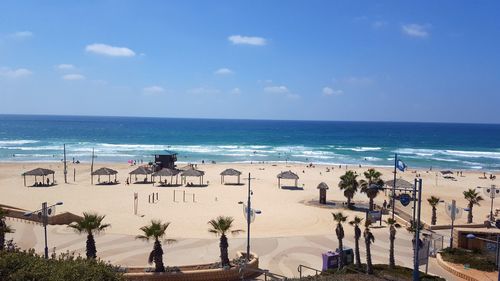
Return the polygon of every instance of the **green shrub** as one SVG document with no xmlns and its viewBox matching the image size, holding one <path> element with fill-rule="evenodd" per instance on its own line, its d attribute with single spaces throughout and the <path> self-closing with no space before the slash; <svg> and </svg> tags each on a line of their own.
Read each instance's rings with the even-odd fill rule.
<svg viewBox="0 0 500 281">
<path fill-rule="evenodd" d="M 119 273 L 117 268 L 100 260 L 89 260 L 69 254 L 62 254 L 56 257 L 46 260 L 42 256 L 35 254 L 33 250 L 25 251 L 14 250 L 9 252 L 7 251 L 0 252 L 0 280 L 5 281 L 24 281 L 28 280 L 37 281 L 91 281 L 95 280 L 110 281 L 119 281 L 124 280 L 121 273 Z"/>
<path fill-rule="evenodd" d="M 468 264 L 470 268 L 471 268 L 483 271 L 491 272 L 496 270 L 496 267 L 494 261 L 490 260 L 486 255 L 482 255 L 480 250 L 472 250 L 474 251 L 464 249 L 456 248 L 445 248 L 441 253 L 443 260 L 451 263 L 462 264 Z"/>
</svg>

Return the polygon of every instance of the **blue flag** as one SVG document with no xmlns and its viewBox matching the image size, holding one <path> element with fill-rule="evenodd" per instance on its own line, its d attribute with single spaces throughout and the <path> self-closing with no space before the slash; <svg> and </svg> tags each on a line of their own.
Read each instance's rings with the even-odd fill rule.
<svg viewBox="0 0 500 281">
<path fill-rule="evenodd" d="M 402 161 L 398 159 L 397 163 L 397 167 L 399 170 L 404 172 L 404 171 L 407 167 L 405 163 Z"/>
</svg>

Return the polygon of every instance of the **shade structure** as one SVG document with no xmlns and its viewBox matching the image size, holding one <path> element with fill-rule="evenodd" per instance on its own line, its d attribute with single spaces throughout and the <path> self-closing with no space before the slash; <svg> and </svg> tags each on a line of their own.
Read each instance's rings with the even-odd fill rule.
<svg viewBox="0 0 500 281">
<path fill-rule="evenodd" d="M 180 169 L 178 170 L 184 171 L 192 169 L 194 169 L 194 168 L 193 164 L 187 164 L 187 165 L 177 169 Z"/>
<path fill-rule="evenodd" d="M 452 171 L 448 170 L 444 170 L 439 172 L 443 175 L 451 174 L 454 174 Z"/>
<path fill-rule="evenodd" d="M 55 181 L 54 177 L 55 171 L 49 169 L 41 168 L 37 168 L 32 170 L 31 170 L 24 173 L 22 175 L 24 178 L 24 186 L 26 186 L 26 176 L 34 176 L 35 178 L 35 184 L 38 184 L 36 180 L 38 179 L 36 178 L 42 176 L 42 184 L 45 184 L 45 177 L 51 175 L 52 175 L 52 181 L 54 185 Z"/>
<path fill-rule="evenodd" d="M 135 177 L 135 181 L 137 181 L 137 175 L 146 175 L 145 182 L 147 182 L 147 175 L 149 175 L 153 173 L 153 172 L 149 167 L 145 166 L 139 166 L 139 167 L 129 173 L 129 179 L 131 182 L 131 176 L 134 175 Z M 152 180 L 152 177 L 151 178 Z"/>
<path fill-rule="evenodd" d="M 137 168 L 129 173 L 131 175 L 148 175 L 153 173 L 153 172 L 150 168 L 143 166 L 141 166 Z"/>
<path fill-rule="evenodd" d="M 318 190 L 319 188 L 319 203 L 322 204 L 326 204 L 326 195 L 327 191 L 329 188 L 327 184 L 323 182 L 321 182 L 317 187 Z"/>
<path fill-rule="evenodd" d="M 114 181 L 117 183 L 117 179 L 116 176 L 118 172 L 117 171 L 106 167 L 103 167 L 96 170 L 91 173 L 92 182 L 93 184 L 93 176 L 98 176 L 98 180 L 100 183 L 100 176 L 108 176 L 108 183 L 111 183 L 111 176 L 114 175 L 115 177 Z"/>
<path fill-rule="evenodd" d="M 161 177 L 170 177 L 170 184 L 172 184 L 173 176 L 177 177 L 176 178 L 176 185 L 178 181 L 178 176 L 181 171 L 176 169 L 163 168 L 163 169 L 152 174 L 153 177 L 160 177 L 160 183 L 162 183 Z M 166 185 L 166 181 L 165 179 L 165 183 Z"/>
<path fill-rule="evenodd" d="M 411 189 L 413 188 L 413 184 L 403 179 L 397 179 L 396 182 L 396 188 L 407 189 Z M 394 187 L 394 180 L 389 180 L 384 182 L 385 184 L 386 185 L 390 187 Z"/>
<path fill-rule="evenodd" d="M 237 184 L 240 184 L 240 180 L 241 172 L 232 168 L 229 168 L 220 173 L 221 177 L 221 183 L 224 183 L 225 177 L 226 176 L 237 176 Z"/>
<path fill-rule="evenodd" d="M 299 186 L 298 185 L 298 182 L 299 176 L 291 171 L 284 171 L 277 175 L 278 181 L 278 187 L 281 188 L 281 179 L 288 179 L 295 180 L 295 187 Z"/>
<path fill-rule="evenodd" d="M 199 177 L 200 179 L 200 185 L 203 185 L 203 179 L 205 172 L 203 171 L 197 170 L 191 167 L 191 168 L 186 170 L 181 173 L 181 177 L 182 177 L 184 183 L 186 183 L 186 178 L 189 177 Z"/>
</svg>

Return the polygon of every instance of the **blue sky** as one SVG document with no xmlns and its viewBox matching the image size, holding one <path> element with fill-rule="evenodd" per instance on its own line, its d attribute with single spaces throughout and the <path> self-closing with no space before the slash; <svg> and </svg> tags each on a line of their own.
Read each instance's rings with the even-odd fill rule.
<svg viewBox="0 0 500 281">
<path fill-rule="evenodd" d="M 500 123 L 499 107 L 500 103 L 500 1 L 162 1 L 0 1 L 0 114 L 53 114 L 270 119 L 466 122 Z"/>
</svg>

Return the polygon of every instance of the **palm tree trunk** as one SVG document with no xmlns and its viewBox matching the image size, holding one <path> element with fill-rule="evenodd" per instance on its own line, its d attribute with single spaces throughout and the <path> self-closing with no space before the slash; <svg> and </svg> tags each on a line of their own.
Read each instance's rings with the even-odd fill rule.
<svg viewBox="0 0 500 281">
<path fill-rule="evenodd" d="M 87 259 L 95 259 L 96 257 L 96 247 L 94 238 L 91 232 L 87 234 L 86 249 L 86 253 Z"/>
<path fill-rule="evenodd" d="M 366 237 L 365 236 L 366 252 L 366 258 L 367 262 L 366 271 L 367 274 L 373 274 L 373 269 L 371 253 L 371 243 L 370 238 Z"/>
<path fill-rule="evenodd" d="M 432 206 L 432 210 L 431 225 L 436 225 L 437 220 L 436 211 L 436 207 L 434 206 Z"/>
<path fill-rule="evenodd" d="M 355 232 L 355 248 L 356 262 L 356 266 L 359 268 L 361 268 L 361 263 L 359 247 L 359 241 L 361 234 L 361 230 L 356 225 Z"/>
<path fill-rule="evenodd" d="M 471 203 L 469 203 L 469 210 L 467 219 L 467 223 L 472 223 L 473 221 L 473 204 Z"/>
<path fill-rule="evenodd" d="M 338 241 L 339 239 L 339 268 L 343 268 L 344 264 L 344 260 L 343 245 L 343 240 L 339 238 Z"/>
<path fill-rule="evenodd" d="M 390 244 L 389 261 L 389 266 L 392 270 L 395 266 L 394 247 L 395 237 L 396 232 L 391 225 L 390 236 Z"/>
<path fill-rule="evenodd" d="M 350 210 L 351 204 L 351 197 L 347 197 L 347 206 Z"/>
<path fill-rule="evenodd" d="M 220 253 L 221 263 L 223 267 L 228 266 L 230 266 L 230 263 L 228 255 L 228 242 L 227 237 L 223 234 L 220 239 Z"/>
<path fill-rule="evenodd" d="M 165 270 L 165 268 L 163 262 L 163 252 L 161 244 L 159 240 L 157 239 L 156 239 L 154 244 L 153 253 L 154 251 L 153 260 L 155 264 L 155 272 L 164 272 Z"/>
<path fill-rule="evenodd" d="M 370 197 L 369 200 L 369 210 L 372 211 L 373 211 L 374 199 L 375 198 Z"/>
</svg>

